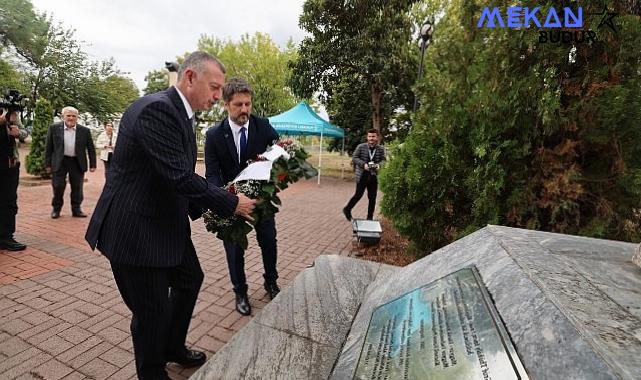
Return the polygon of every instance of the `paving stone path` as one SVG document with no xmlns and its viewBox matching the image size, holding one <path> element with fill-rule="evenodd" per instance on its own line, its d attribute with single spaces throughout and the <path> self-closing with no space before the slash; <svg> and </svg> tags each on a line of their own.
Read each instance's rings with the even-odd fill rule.
<svg viewBox="0 0 641 380">
<path fill-rule="evenodd" d="M 47 184 L 42 186 L 20 186 L 16 239 L 28 245 L 26 251 L 12 253 L 0 250 L 0 379 L 127 379 L 136 378 L 129 328 L 130 314 L 119 295 L 106 259 L 97 252 L 91 252 L 83 238 L 89 219 L 71 218 L 68 187 L 61 218 L 53 221 L 50 217 L 51 187 Z M 282 210 L 277 216 L 279 257 L 278 266 L 281 287 L 286 286 L 320 254 L 349 254 L 352 244 L 351 226 L 344 218 L 340 210 L 354 191 L 354 183 L 324 177 L 319 187 L 314 180 L 300 182 L 284 192 Z M 210 356 L 222 347 L 250 318 L 236 313 L 222 243 L 206 231 L 201 220 L 192 223 L 193 238 L 205 276 L 188 336 L 188 344 L 204 351 Z M 269 301 L 262 287 L 262 260 L 255 238 L 250 237 L 246 266 L 250 299 L 255 315 Z M 101 166 L 96 172 L 87 174 L 83 207 L 86 214 L 92 212 L 104 183 Z M 185 379 L 194 372 L 173 366 L 170 371 L 171 379 Z M 354 216 L 365 216 L 366 198 L 354 210 Z M 199 164 L 197 171 L 202 174 L 205 169 Z"/>
</svg>

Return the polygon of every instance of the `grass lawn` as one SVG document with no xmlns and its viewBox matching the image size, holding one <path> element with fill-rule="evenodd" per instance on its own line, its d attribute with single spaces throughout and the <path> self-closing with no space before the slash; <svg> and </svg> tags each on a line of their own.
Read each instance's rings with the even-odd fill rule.
<svg viewBox="0 0 641 380">
<path fill-rule="evenodd" d="M 323 151 L 321 159 L 321 177 L 328 177 L 341 178 L 342 171 L 344 171 L 344 179 L 349 180 L 353 180 L 354 173 L 351 163 L 351 156 L 345 155 L 341 156 L 339 152 L 329 152 Z M 309 146 L 304 147 L 311 156 L 307 161 L 313 166 L 318 169 L 319 157 L 318 146 L 315 146 L 316 150 L 312 151 Z"/>
</svg>

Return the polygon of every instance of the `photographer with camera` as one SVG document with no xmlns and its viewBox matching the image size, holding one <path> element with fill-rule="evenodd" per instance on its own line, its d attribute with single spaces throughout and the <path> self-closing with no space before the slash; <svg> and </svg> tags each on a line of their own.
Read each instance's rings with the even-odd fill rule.
<svg viewBox="0 0 641 380">
<path fill-rule="evenodd" d="M 22 97 L 17 91 L 10 91 L 0 102 L 0 250 L 18 251 L 24 250 L 26 246 L 14 240 L 17 209 L 17 194 L 20 166 L 16 140 L 27 136 L 27 132 L 20 128 L 19 114 L 22 109 L 21 103 Z"/>
<path fill-rule="evenodd" d="M 368 206 L 367 219 L 372 221 L 375 208 L 378 182 L 377 177 L 378 171 L 382 162 L 385 161 L 385 152 L 383 147 L 379 144 L 379 135 L 377 129 L 369 129 L 367 135 L 367 142 L 359 144 L 354 151 L 352 161 L 355 167 L 356 187 L 355 193 L 348 203 L 343 209 L 343 213 L 347 219 L 351 221 L 352 217 L 351 211 L 362 197 L 366 188 L 368 195 Z"/>
</svg>

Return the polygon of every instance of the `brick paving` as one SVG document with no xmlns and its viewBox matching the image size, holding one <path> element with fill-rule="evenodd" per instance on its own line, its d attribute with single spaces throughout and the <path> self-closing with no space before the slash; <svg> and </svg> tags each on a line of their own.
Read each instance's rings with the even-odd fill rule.
<svg viewBox="0 0 641 380">
<path fill-rule="evenodd" d="M 51 185 L 21 187 L 19 191 L 19 208 L 16 238 L 29 246 L 26 251 L 12 253 L 0 250 L 0 379 L 127 379 L 136 378 L 129 328 L 130 313 L 120 298 L 106 259 L 97 252 L 91 252 L 83 238 L 89 219 L 72 218 L 67 192 L 61 218 L 53 221 L 50 217 Z M 279 285 L 286 287 L 298 273 L 312 263 L 315 257 L 322 254 L 349 254 L 352 244 L 351 227 L 340 211 L 353 192 L 354 183 L 324 177 L 319 187 L 315 180 L 301 181 L 282 194 L 283 208 L 277 216 Z M 188 335 L 188 345 L 206 351 L 209 357 L 218 350 L 251 319 L 236 313 L 222 242 L 207 232 L 200 220 L 192 223 L 192 235 L 205 277 Z M 269 301 L 262 287 L 262 259 L 254 237 L 250 237 L 250 245 L 245 257 L 250 299 L 255 314 Z M 96 172 L 87 174 L 83 206 L 85 213 L 92 212 L 103 185 L 104 174 L 100 166 Z M 171 379 L 187 379 L 194 371 L 175 366 L 169 369 Z M 366 197 L 354 210 L 354 215 L 365 215 Z M 205 171 L 200 163 L 197 170 L 201 174 Z"/>
</svg>

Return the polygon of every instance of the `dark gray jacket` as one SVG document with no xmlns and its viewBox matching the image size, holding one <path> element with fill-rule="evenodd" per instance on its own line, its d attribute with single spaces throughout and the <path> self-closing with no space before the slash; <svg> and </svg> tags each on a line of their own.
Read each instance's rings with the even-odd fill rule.
<svg viewBox="0 0 641 380">
<path fill-rule="evenodd" d="M 370 161 L 369 143 L 360 143 L 356 148 L 353 153 L 352 161 L 355 169 L 355 177 L 357 182 L 359 182 L 364 170 L 364 165 Z M 375 163 L 379 164 L 385 161 L 385 151 L 382 145 L 376 145 L 373 157 L 371 160 Z"/>
</svg>

